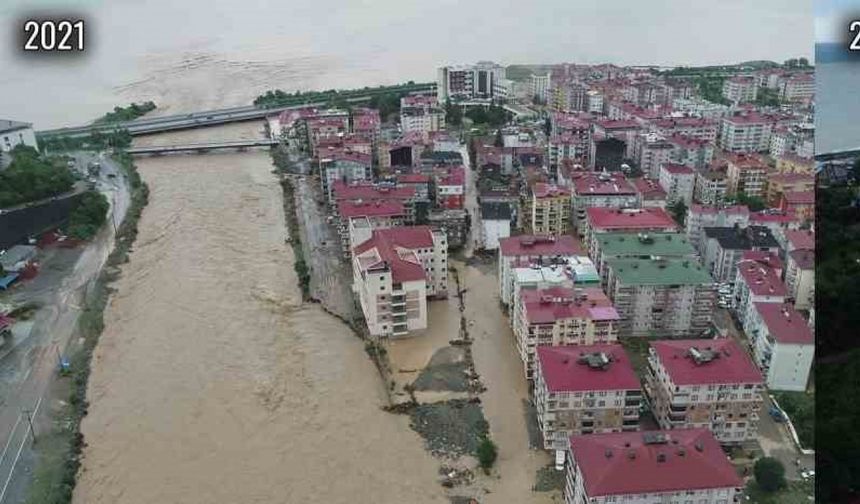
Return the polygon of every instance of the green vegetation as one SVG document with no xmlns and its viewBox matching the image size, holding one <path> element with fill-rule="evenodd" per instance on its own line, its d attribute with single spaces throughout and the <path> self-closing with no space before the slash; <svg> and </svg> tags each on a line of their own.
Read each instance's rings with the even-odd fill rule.
<svg viewBox="0 0 860 504">
<path fill-rule="evenodd" d="M 430 91 L 432 83 L 416 83 L 409 81 L 408 83 L 389 86 L 366 87 L 362 89 L 316 91 L 287 93 L 281 90 L 270 90 L 256 98 L 252 103 L 256 106 L 262 108 L 271 108 L 320 103 L 335 103 L 343 99 L 343 103 L 352 98 L 367 97 L 371 98 L 380 95 L 397 95 L 401 93 L 407 94 L 411 92 Z M 399 110 L 399 97 L 397 106 Z"/>
<path fill-rule="evenodd" d="M 750 211 L 755 212 L 761 211 L 769 207 L 766 202 L 763 198 L 755 196 L 749 196 L 743 193 L 738 193 L 734 198 L 737 204 L 744 205 L 748 207 Z"/>
<path fill-rule="evenodd" d="M 683 200 L 684 199 L 679 199 L 679 200 L 671 204 L 668 209 L 673 218 L 678 224 L 681 228 L 685 225 L 685 221 L 687 212 L 687 206 Z"/>
<path fill-rule="evenodd" d="M 713 103 L 728 105 L 730 104 L 729 100 L 725 99 L 722 94 L 723 83 L 726 78 L 719 76 L 715 76 L 699 75 L 694 81 L 696 87 L 700 96 L 704 99 Z"/>
<path fill-rule="evenodd" d="M 68 229 L 68 234 L 74 238 L 82 240 L 87 240 L 93 237 L 105 222 L 109 205 L 107 199 L 102 193 L 95 191 L 89 191 L 83 194 L 77 205 L 72 211 L 69 218 Z"/>
<path fill-rule="evenodd" d="M 133 103 L 126 107 L 114 107 L 113 111 L 106 114 L 102 117 L 93 122 L 99 124 L 120 122 L 129 121 L 139 118 L 151 111 L 156 109 L 156 104 L 152 101 L 147 101 L 139 104 Z"/>
<path fill-rule="evenodd" d="M 498 454 L 497 446 L 495 444 L 489 437 L 484 436 L 480 441 L 477 447 L 477 456 L 481 467 L 487 472 L 493 465 L 497 458 Z"/>
<path fill-rule="evenodd" d="M 529 65 L 518 65 L 508 65 L 505 70 L 505 75 L 507 79 L 522 82 L 530 80 L 531 75 L 544 75 L 552 69 L 552 65 L 545 64 Z"/>
<path fill-rule="evenodd" d="M 536 483 L 532 488 L 533 491 L 542 492 L 563 491 L 565 484 L 565 472 L 556 470 L 553 464 L 538 469 L 536 473 Z"/>
<path fill-rule="evenodd" d="M 812 68 L 807 58 L 802 57 L 800 58 L 792 58 L 784 61 L 783 67 L 789 69 L 807 69 Z"/>
<path fill-rule="evenodd" d="M 765 492 L 772 493 L 785 487 L 786 486 L 785 473 L 785 469 L 782 463 L 777 459 L 770 457 L 762 457 L 755 462 L 753 470 L 757 486 Z"/>
<path fill-rule="evenodd" d="M 790 419 L 797 433 L 801 443 L 804 448 L 810 448 L 814 447 L 815 437 L 815 399 L 814 394 L 799 392 L 774 392 L 773 394 L 780 407 L 783 409 Z"/>
<path fill-rule="evenodd" d="M 131 202 L 127 213 L 117 232 L 115 246 L 93 287 L 84 301 L 83 311 L 78 320 L 77 330 L 83 343 L 70 358 L 71 371 L 61 382 L 71 387 L 68 400 L 54 415 L 53 430 L 42 435 L 36 448 L 39 456 L 32 483 L 26 500 L 27 504 L 70 504 L 77 477 L 84 440 L 80 430 L 80 424 L 87 411 L 86 393 L 92 354 L 104 326 L 103 315 L 111 290 L 110 285 L 118 276 L 118 266 L 128 261 L 128 254 L 137 235 L 137 224 L 143 209 L 148 201 L 148 188 L 141 180 L 128 154 L 120 153 L 114 157 L 126 172 L 131 192 Z"/>
<path fill-rule="evenodd" d="M 502 107 L 491 103 L 490 107 L 472 107 L 464 114 L 476 124 L 484 124 L 496 128 L 503 126 L 510 120 L 511 114 Z"/>
<path fill-rule="evenodd" d="M 786 486 L 780 490 L 775 492 L 767 492 L 760 488 L 754 479 L 751 479 L 747 485 L 745 491 L 745 495 L 749 498 L 745 502 L 752 504 L 809 504 L 813 495 L 813 486 L 811 481 L 789 481 Z"/>
<path fill-rule="evenodd" d="M 764 87 L 757 89 L 757 94 L 755 104 L 759 106 L 772 107 L 778 107 L 781 103 L 778 91 L 774 89 L 771 89 Z"/>
<path fill-rule="evenodd" d="M 0 172 L 0 208 L 13 206 L 54 196 L 68 191 L 72 189 L 75 179 L 62 159 L 40 155 L 34 148 L 23 145 L 18 145 L 11 151 L 12 161 L 6 169 Z"/>
<path fill-rule="evenodd" d="M 450 100 L 447 100 L 445 105 L 446 119 L 446 125 L 451 126 L 458 127 L 462 125 L 463 112 L 462 107 L 457 105 L 453 105 Z"/>
<path fill-rule="evenodd" d="M 123 129 L 117 129 L 105 132 L 93 129 L 89 135 L 81 136 L 63 136 L 65 135 L 38 136 L 38 142 L 40 147 L 43 152 L 65 152 L 79 150 L 102 150 L 110 148 L 119 149 L 124 149 L 131 145 L 132 138 L 128 131 Z"/>
<path fill-rule="evenodd" d="M 282 177 L 281 183 L 284 194 L 284 209 L 288 227 L 289 235 L 289 241 L 292 247 L 294 255 L 294 270 L 296 273 L 302 293 L 303 299 L 310 299 L 310 289 L 311 271 L 310 267 L 306 261 L 303 250 L 298 220 L 295 208 L 295 188 L 292 181 L 289 177 Z"/>
</svg>

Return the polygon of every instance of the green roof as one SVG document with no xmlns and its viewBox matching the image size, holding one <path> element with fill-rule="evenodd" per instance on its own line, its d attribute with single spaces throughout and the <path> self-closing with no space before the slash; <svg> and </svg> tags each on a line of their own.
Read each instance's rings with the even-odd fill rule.
<svg viewBox="0 0 860 504">
<path fill-rule="evenodd" d="M 700 284 L 713 283 L 714 281 L 709 273 L 695 260 L 675 258 L 667 259 L 610 259 L 606 263 L 622 285 L 661 285 Z"/>
<path fill-rule="evenodd" d="M 605 257 L 628 256 L 645 256 L 649 255 L 682 257 L 694 255 L 696 251 L 684 234 L 665 232 L 644 233 L 628 232 L 617 232 L 615 233 L 605 233 L 597 235 L 600 250 Z"/>
</svg>

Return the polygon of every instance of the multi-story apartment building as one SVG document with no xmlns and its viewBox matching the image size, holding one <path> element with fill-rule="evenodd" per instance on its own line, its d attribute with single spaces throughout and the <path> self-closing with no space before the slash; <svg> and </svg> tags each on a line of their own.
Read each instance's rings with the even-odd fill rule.
<svg viewBox="0 0 860 504">
<path fill-rule="evenodd" d="M 813 99 L 815 92 L 815 81 L 813 75 L 807 74 L 799 74 L 783 79 L 779 90 L 782 99 L 791 102 L 808 102 Z"/>
<path fill-rule="evenodd" d="M 461 166 L 455 166 L 436 170 L 438 171 L 435 181 L 436 196 L 435 198 L 436 206 L 445 209 L 462 209 L 465 201 L 465 168 Z"/>
<path fill-rule="evenodd" d="M 342 149 L 332 149 L 320 153 L 324 157 L 319 158 L 320 178 L 322 189 L 331 202 L 333 196 L 332 189 L 336 181 L 343 181 L 349 183 L 361 182 L 370 180 L 371 176 L 372 156 L 364 153 L 347 151 Z"/>
<path fill-rule="evenodd" d="M 693 116 L 712 119 L 718 119 L 729 114 L 730 108 L 727 106 L 710 102 L 700 98 L 677 98 L 673 100 L 672 106 L 673 110 L 679 112 Z"/>
<path fill-rule="evenodd" d="M 634 159 L 641 171 L 654 179 L 659 178 L 660 166 L 670 161 L 674 150 L 674 146 L 664 138 L 654 133 L 638 134 L 634 141 Z"/>
<path fill-rule="evenodd" d="M 667 202 L 672 203 L 682 201 L 689 207 L 692 203 L 694 189 L 695 175 L 695 171 L 689 166 L 667 162 L 662 164 L 659 169 L 659 182 L 667 194 Z"/>
<path fill-rule="evenodd" d="M 631 185 L 633 186 L 636 193 L 636 203 L 635 207 L 642 208 L 661 208 L 665 210 L 667 205 L 667 194 L 657 181 L 650 178 L 639 177 L 630 180 Z"/>
<path fill-rule="evenodd" d="M 353 290 L 357 294 L 370 334 L 376 337 L 400 337 L 427 327 L 427 297 L 447 297 L 447 240 L 444 233 L 425 226 L 374 229 L 371 238 L 353 249 Z"/>
<path fill-rule="evenodd" d="M 722 118 L 720 131 L 719 146 L 723 149 L 730 152 L 744 152 L 749 153 L 764 152 L 769 150 L 773 125 L 773 120 L 754 112 L 745 112 Z"/>
<path fill-rule="evenodd" d="M 748 335 L 756 363 L 765 375 L 768 388 L 772 390 L 779 390 L 805 392 L 807 387 L 814 356 L 815 344 L 814 336 L 808 321 L 789 304 L 777 303 L 754 303 L 754 309 L 748 325 L 751 329 Z"/>
<path fill-rule="evenodd" d="M 815 187 L 815 178 L 813 174 L 809 173 L 781 173 L 775 172 L 767 176 L 767 182 L 766 201 L 771 208 L 778 207 L 783 195 L 788 192 L 814 191 Z"/>
<path fill-rule="evenodd" d="M 566 264 L 571 259 L 583 255 L 583 250 L 580 243 L 573 236 L 565 235 L 560 236 L 544 235 L 521 235 L 499 239 L 499 284 L 500 300 L 504 306 L 509 307 L 514 303 L 514 270 L 524 263 L 538 265 Z"/>
<path fill-rule="evenodd" d="M 570 228 L 571 197 L 569 189 L 545 183 L 536 183 L 533 187 L 528 209 L 529 213 L 528 230 L 532 233 L 542 235 L 564 235 Z"/>
<path fill-rule="evenodd" d="M 572 202 L 574 227 L 581 228 L 586 217 L 586 209 L 591 207 L 614 208 L 633 208 L 638 207 L 635 189 L 620 172 L 580 172 L 571 174 L 571 183 L 573 191 Z"/>
<path fill-rule="evenodd" d="M 782 174 L 814 174 L 814 162 L 811 158 L 803 157 L 795 154 L 787 153 L 779 156 L 771 156 L 776 158 L 776 172 Z"/>
<path fill-rule="evenodd" d="M 727 187 L 727 179 L 725 171 L 711 169 L 709 166 L 696 171 L 694 193 L 694 201 L 706 205 L 719 205 L 726 199 Z"/>
<path fill-rule="evenodd" d="M 600 170 L 604 168 L 611 169 L 615 169 L 615 167 L 609 165 L 613 163 L 602 160 L 606 156 L 598 156 L 600 149 L 605 141 L 610 140 L 615 140 L 623 143 L 623 152 L 621 152 L 621 157 L 632 159 L 634 155 L 635 138 L 642 130 L 640 123 L 634 120 L 621 120 L 603 119 L 594 122 L 592 128 L 589 162 L 590 167 Z"/>
<path fill-rule="evenodd" d="M 705 269 L 694 260 L 673 258 L 649 258 L 645 259 L 610 259 L 604 262 L 609 271 L 606 290 L 621 318 L 619 329 L 619 336 L 652 337 L 671 337 L 698 336 L 709 328 L 716 296 L 714 281 Z"/>
<path fill-rule="evenodd" d="M 748 103 L 756 100 L 758 88 L 758 81 L 753 77 L 738 76 L 726 79 L 723 83 L 722 95 L 726 99 L 736 104 L 741 103 Z"/>
<path fill-rule="evenodd" d="M 650 129 L 655 132 L 666 138 L 676 135 L 680 135 L 712 143 L 716 141 L 719 128 L 717 120 L 701 117 L 674 117 L 652 120 Z"/>
<path fill-rule="evenodd" d="M 546 288 L 530 289 L 520 288 L 512 322 L 518 351 L 523 362 L 526 379 L 533 379 L 535 349 L 542 346 L 605 344 L 617 340 L 617 324 L 619 317 L 611 302 L 599 287 L 581 288 L 555 286 Z M 578 285 L 574 279 L 570 285 Z"/>
<path fill-rule="evenodd" d="M 338 231 L 344 256 L 348 259 L 356 246 L 366 241 L 371 237 L 374 230 L 389 228 L 402 225 L 408 220 L 405 206 L 401 201 L 391 200 L 363 201 L 347 201 L 340 201 L 337 208 L 338 220 Z"/>
<path fill-rule="evenodd" d="M 598 235 L 609 232 L 640 232 L 644 233 L 657 232 L 670 232 L 678 230 L 674 220 L 664 209 L 652 207 L 637 209 L 621 209 L 592 207 L 586 209 L 586 218 L 584 228 L 579 230 L 590 256 L 594 258 L 594 252 L 596 248 Z"/>
<path fill-rule="evenodd" d="M 815 191 L 810 190 L 804 191 L 786 191 L 781 196 L 777 208 L 786 213 L 794 215 L 798 221 L 805 222 L 810 222 L 814 221 L 815 209 Z"/>
<path fill-rule="evenodd" d="M 741 227 L 746 227 L 749 222 L 749 211 L 746 206 L 738 205 L 727 207 L 720 207 L 709 205 L 694 204 L 689 207 L 685 222 L 685 232 L 689 241 L 701 256 L 705 255 L 704 227 L 734 227 L 736 224 Z"/>
<path fill-rule="evenodd" d="M 736 276 L 738 263 L 744 251 L 760 251 L 778 253 L 779 246 L 770 229 L 766 227 L 750 225 L 744 228 L 737 224 L 730 227 L 704 227 L 704 246 L 703 261 L 706 268 L 713 276 L 715 280 L 721 283 L 732 282 Z"/>
<path fill-rule="evenodd" d="M 789 294 L 794 300 L 794 307 L 799 310 L 809 310 L 814 306 L 815 298 L 815 251 L 812 249 L 795 249 L 787 252 L 785 281 Z"/>
<path fill-rule="evenodd" d="M 361 182 L 349 184 L 338 179 L 332 185 L 332 201 L 335 211 L 339 208 L 343 202 L 348 201 L 364 206 L 374 202 L 380 202 L 395 201 L 400 202 L 404 205 L 405 215 L 404 223 L 408 225 L 416 223 L 416 203 L 427 199 L 427 195 L 421 196 L 418 192 L 415 185 L 399 185 L 395 186 L 388 183 L 373 184 L 369 182 Z"/>
<path fill-rule="evenodd" d="M 750 325 L 755 303 L 784 303 L 788 291 L 781 279 L 781 270 L 777 269 L 771 261 L 755 260 L 742 260 L 737 265 L 737 274 L 734 284 L 735 313 L 745 332 L 749 333 L 752 329 Z"/>
<path fill-rule="evenodd" d="M 608 268 L 607 261 L 614 259 L 650 259 L 651 257 L 697 259 L 697 252 L 685 235 L 675 232 L 651 232 L 647 233 L 626 232 L 606 233 L 598 235 L 594 252 L 593 261 L 603 284 L 608 282 Z"/>
<path fill-rule="evenodd" d="M 448 100 L 493 99 L 498 98 L 495 93 L 499 83 L 506 78 L 505 67 L 492 62 L 482 61 L 472 65 L 446 66 L 438 69 L 437 76 L 437 95 L 439 103 L 444 103 Z"/>
<path fill-rule="evenodd" d="M 0 138 L 3 138 L 0 142 L 0 152 L 9 152 L 18 145 L 26 145 L 38 149 L 37 140 L 31 123 L 2 119 L 0 122 Z"/>
<path fill-rule="evenodd" d="M 531 74 L 529 92 L 533 100 L 536 100 L 540 103 L 545 103 L 547 102 L 551 76 L 550 72 L 542 75 Z"/>
<path fill-rule="evenodd" d="M 592 114 L 601 115 L 604 113 L 604 106 L 605 102 L 604 95 L 600 92 L 592 89 L 586 92 L 585 102 L 585 111 Z"/>
<path fill-rule="evenodd" d="M 706 429 L 684 429 L 678 430 L 579 435 L 571 437 L 565 470 L 564 504 L 613 504 L 618 503 L 641 504 L 732 504 L 739 501 L 744 483 L 710 431 Z"/>
<path fill-rule="evenodd" d="M 727 189 L 729 194 L 737 195 L 742 194 L 751 197 L 764 197 L 765 195 L 768 166 L 764 160 L 757 156 L 751 156 L 743 154 L 727 155 Z"/>
<path fill-rule="evenodd" d="M 445 129 L 445 111 L 439 104 L 436 98 L 432 96 L 416 95 L 401 97 L 400 118 L 401 128 L 403 132 L 410 132 L 414 131 L 423 132 L 439 131 Z"/>
<path fill-rule="evenodd" d="M 761 373 L 748 354 L 734 338 L 653 341 L 649 350 L 648 363 L 645 381 L 645 390 L 650 400 L 653 412 L 661 428 L 669 430 L 692 428 L 709 428 L 721 444 L 738 444 L 756 439 L 758 427 L 759 413 L 763 400 L 764 381 Z"/>
<path fill-rule="evenodd" d="M 711 142 L 681 135 L 673 135 L 666 138 L 667 142 L 672 145 L 672 149 L 669 161 L 696 169 L 703 169 L 707 167 L 713 159 L 714 149 Z"/>
<path fill-rule="evenodd" d="M 639 408 L 642 397 L 641 386 L 623 346 L 616 344 L 577 346 L 571 345 L 538 347 L 535 365 L 534 395 L 539 427 L 547 450 L 568 450 L 571 435 L 633 431 L 639 430 Z"/>
</svg>

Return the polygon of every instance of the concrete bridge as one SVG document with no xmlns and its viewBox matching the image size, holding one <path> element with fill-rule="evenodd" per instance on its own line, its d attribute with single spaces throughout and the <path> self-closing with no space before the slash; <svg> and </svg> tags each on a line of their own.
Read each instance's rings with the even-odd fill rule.
<svg viewBox="0 0 860 504">
<path fill-rule="evenodd" d="M 248 140 L 229 141 L 206 143 L 182 144 L 129 148 L 126 152 L 133 155 L 142 155 L 147 154 L 158 155 L 170 153 L 189 152 L 195 152 L 199 153 L 208 152 L 213 150 L 232 149 L 245 150 L 249 148 L 266 147 L 271 147 L 278 144 L 278 140 L 264 139 Z"/>
</svg>

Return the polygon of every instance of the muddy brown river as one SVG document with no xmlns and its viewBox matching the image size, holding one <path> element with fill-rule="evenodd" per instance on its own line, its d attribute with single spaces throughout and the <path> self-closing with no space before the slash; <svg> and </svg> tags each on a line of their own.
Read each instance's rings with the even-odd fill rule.
<svg viewBox="0 0 860 504">
<path fill-rule="evenodd" d="M 385 391 L 360 342 L 344 324 L 313 305 L 303 305 L 293 270 L 293 251 L 283 242 L 286 233 L 280 188 L 266 152 L 171 156 L 140 159 L 137 166 L 152 192 L 129 263 L 125 265 L 105 316 L 106 326 L 95 355 L 88 395 L 91 405 L 82 427 L 87 443 L 75 503 L 130 503 L 445 502 L 436 479 L 437 463 L 424 451 L 420 438 L 407 427 L 408 418 L 382 412 Z M 140 144 L 257 136 L 260 124 L 252 123 L 141 139 Z"/>
</svg>

